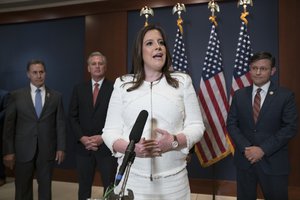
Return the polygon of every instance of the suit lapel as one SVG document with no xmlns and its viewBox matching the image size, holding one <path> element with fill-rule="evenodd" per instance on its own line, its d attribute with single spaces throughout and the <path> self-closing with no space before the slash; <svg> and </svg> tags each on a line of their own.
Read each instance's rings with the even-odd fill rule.
<svg viewBox="0 0 300 200">
<path fill-rule="evenodd" d="M 33 101 L 31 95 L 31 88 L 29 87 L 25 89 L 24 92 L 24 99 L 25 105 L 28 105 L 30 110 L 30 113 L 31 111 L 33 115 L 37 117 Z"/>
<path fill-rule="evenodd" d="M 248 113 L 251 113 L 251 117 L 250 115 L 251 120 L 250 120 L 254 125 L 253 111 L 252 98 L 252 94 L 253 86 L 250 86 L 246 88 L 246 96 L 247 94 L 246 101 L 246 108 L 244 108 L 248 110 Z"/>
<path fill-rule="evenodd" d="M 270 86 L 266 95 L 266 97 L 264 101 L 258 117 L 258 123 L 259 121 L 267 112 L 272 102 L 275 98 L 277 94 L 277 89 L 272 82 L 271 82 Z"/>
<path fill-rule="evenodd" d="M 92 111 L 94 109 L 93 102 L 93 89 L 91 81 L 87 81 L 89 82 L 86 82 L 85 86 L 83 87 L 85 87 L 83 91 L 84 91 L 84 99 L 85 97 L 88 104 L 88 108 Z"/>
<path fill-rule="evenodd" d="M 42 109 L 41 116 L 42 118 L 43 114 L 49 105 L 50 100 L 51 102 L 52 95 L 51 90 L 50 92 L 49 88 L 45 87 L 45 101 Z"/>
<path fill-rule="evenodd" d="M 103 96 L 103 95 L 107 94 L 107 93 L 106 89 L 107 91 L 106 79 L 104 79 L 99 91 L 96 102 L 94 109 L 95 110 L 97 109 L 102 100 Z"/>
</svg>

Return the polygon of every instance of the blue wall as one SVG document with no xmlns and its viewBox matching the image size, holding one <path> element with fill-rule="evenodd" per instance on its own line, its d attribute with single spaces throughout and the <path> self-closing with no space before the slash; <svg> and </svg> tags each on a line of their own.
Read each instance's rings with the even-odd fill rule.
<svg viewBox="0 0 300 200">
<path fill-rule="evenodd" d="M 75 84 L 82 81 L 84 77 L 85 64 L 84 59 L 84 37 L 85 25 L 84 17 L 79 18 L 75 18 L 28 23 L 5 25 L 0 25 L 0 72 L 1 76 L 0 83 L 0 88 L 10 91 L 26 86 L 28 86 L 29 82 L 26 73 L 26 66 L 28 61 L 32 59 L 41 59 L 45 62 L 47 71 L 46 76 L 46 82 L 47 86 L 60 92 L 63 94 L 64 106 L 67 114 L 72 89 Z M 73 157 L 73 146 L 74 140 L 70 131 L 68 131 L 68 148 L 66 162 L 62 163 L 62 167 L 74 167 L 75 163 Z"/>
<path fill-rule="evenodd" d="M 189 65 L 189 70 L 192 77 L 195 89 L 198 93 L 203 64 L 208 43 L 211 26 L 208 19 L 210 12 L 206 4 L 186 5 L 186 12 L 181 15 L 184 21 L 184 39 Z M 254 2 L 254 7 L 247 7 L 250 14 L 247 18 L 249 22 L 248 25 L 248 33 L 250 34 L 251 44 L 254 52 L 259 51 L 269 51 L 278 59 L 278 0 L 260 0 Z M 243 9 L 237 7 L 237 0 L 230 2 L 219 2 L 220 9 L 220 13 L 217 13 L 217 17 L 218 25 L 217 29 L 221 44 L 221 52 L 223 56 L 223 63 L 225 76 L 228 92 L 231 86 L 231 82 L 238 37 L 241 24 L 240 15 Z M 194 155 L 192 162 L 188 167 L 190 176 L 194 178 L 214 178 L 218 179 L 231 180 L 235 179 L 235 169 L 230 155 L 211 167 L 203 168 L 200 165 L 196 155 Z M 177 15 L 172 15 L 172 7 L 165 7 L 167 8 L 154 9 L 154 17 L 149 17 L 149 23 L 161 25 L 167 34 L 169 46 L 172 54 L 177 27 L 176 25 Z M 145 18 L 139 16 L 139 10 L 130 12 L 128 16 L 128 70 L 131 69 L 132 46 L 138 30 L 144 25 Z M 278 83 L 278 74 L 274 77 L 274 81 Z"/>
<path fill-rule="evenodd" d="M 28 23 L 5 25 L 0 25 L 0 87 L 10 91 L 27 85 L 28 81 L 26 75 L 26 63 L 33 58 L 38 58 L 45 61 L 47 69 L 47 78 L 46 82 L 48 86 L 59 91 L 63 94 L 66 113 L 67 113 L 72 89 L 75 84 L 82 81 L 84 77 L 85 64 L 84 57 L 85 26 L 84 17 Z M 188 55 L 189 67 L 196 91 L 200 90 L 199 89 L 200 78 L 210 31 L 210 23 L 208 20 L 209 12 L 206 4 L 187 5 L 187 12 L 182 15 L 184 22 L 184 37 L 186 48 Z M 278 59 L 278 0 L 260 0 L 254 2 L 254 7 L 249 8 L 250 12 L 248 30 L 251 38 L 253 51 L 259 51 L 263 50 L 269 51 Z M 229 88 L 231 83 L 231 75 L 234 63 L 235 52 L 239 30 L 241 23 L 240 18 L 241 8 L 237 8 L 236 1 L 219 3 L 221 11 L 218 15 L 218 31 L 221 42 L 221 48 L 223 56 L 225 76 L 227 83 L 227 88 Z M 231 156 L 229 156 L 216 164 L 213 167 L 201 168 L 195 154 L 192 161 L 188 167 L 191 177 L 196 178 L 212 178 L 230 180 L 235 179 L 235 172 Z M 166 8 L 154 9 L 155 16 L 150 18 L 150 23 L 158 23 L 165 29 L 168 36 L 168 42 L 172 51 L 175 38 L 177 16 L 171 15 L 172 7 L 166 7 Z M 144 18 L 139 16 L 139 11 L 128 12 L 128 66 L 130 66 L 132 45 L 137 32 L 144 24 Z M 68 143 L 67 158 L 61 167 L 68 168 L 75 168 L 73 148 L 74 139 L 71 132 L 68 130 Z"/>
</svg>

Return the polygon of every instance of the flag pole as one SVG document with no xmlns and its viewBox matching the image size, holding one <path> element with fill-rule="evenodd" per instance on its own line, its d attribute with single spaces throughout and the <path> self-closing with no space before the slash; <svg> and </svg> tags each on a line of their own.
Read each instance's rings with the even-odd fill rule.
<svg viewBox="0 0 300 200">
<path fill-rule="evenodd" d="M 140 14 L 140 16 L 144 15 L 145 17 L 145 21 L 144 25 L 145 27 L 148 26 L 148 20 L 149 16 L 154 16 L 154 14 L 153 9 L 147 6 L 145 6 L 141 9 Z"/>
<path fill-rule="evenodd" d="M 183 34 L 183 29 L 182 25 L 183 21 L 181 17 L 181 14 L 183 11 L 186 12 L 186 9 L 184 4 L 182 3 L 178 3 L 173 7 L 172 12 L 173 14 L 177 13 L 178 14 L 177 25 L 179 29 L 181 34 Z"/>
<path fill-rule="evenodd" d="M 175 40 L 174 47 L 172 55 L 172 65 L 170 66 L 170 70 L 173 71 L 178 71 L 189 74 L 187 56 L 185 50 L 185 44 L 183 38 L 183 20 L 181 16 L 182 13 L 187 11 L 186 10 L 185 5 L 182 3 L 177 3 L 177 4 L 173 6 L 172 13 L 173 15 L 176 14 L 178 15 L 177 22 L 177 28 Z"/>
<path fill-rule="evenodd" d="M 249 5 L 253 6 L 253 4 L 252 0 L 238 0 L 238 6 L 243 6 L 243 11 L 240 17 L 240 18 L 247 26 L 248 22 L 246 18 L 249 14 L 249 12 L 247 12 L 247 5 Z"/>
<path fill-rule="evenodd" d="M 214 0 L 210 0 L 208 4 L 208 8 L 209 8 L 211 12 L 211 17 L 210 15 L 209 20 L 213 23 L 214 23 L 215 26 L 219 25 L 217 24 L 215 12 L 220 12 L 220 10 L 219 6 Z"/>
<path fill-rule="evenodd" d="M 216 12 L 220 12 L 220 10 L 219 6 L 214 0 L 210 0 L 208 4 L 208 9 L 210 9 L 211 13 L 211 17 L 210 15 L 209 19 L 216 27 L 218 25 L 216 19 L 215 11 Z M 217 188 L 216 183 L 216 179 L 215 164 L 213 164 L 212 167 L 213 178 L 212 189 L 212 200 L 215 200 L 216 196 Z"/>
<path fill-rule="evenodd" d="M 232 79 L 232 84 L 230 92 L 229 104 L 231 104 L 233 95 L 234 95 L 235 91 L 244 87 L 251 85 L 252 83 L 249 72 L 250 71 L 249 66 L 249 58 L 253 55 L 252 51 L 250 39 L 247 29 L 248 20 L 245 18 L 250 14 L 247 10 L 247 5 L 249 5 L 253 6 L 252 0 L 239 0 L 237 5 L 243 7 L 243 11 L 241 14 L 240 18 L 242 21 L 241 27 L 240 28 L 240 32 L 238 40 L 239 41 L 237 47 L 234 67 Z"/>
</svg>

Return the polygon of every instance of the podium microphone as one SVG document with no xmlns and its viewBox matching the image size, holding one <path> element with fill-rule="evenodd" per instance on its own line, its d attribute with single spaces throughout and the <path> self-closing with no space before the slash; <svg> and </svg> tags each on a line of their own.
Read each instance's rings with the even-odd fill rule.
<svg viewBox="0 0 300 200">
<path fill-rule="evenodd" d="M 119 169 L 119 171 L 116 177 L 115 184 L 116 187 L 120 182 L 122 179 L 124 173 L 127 166 L 130 162 L 133 162 L 133 158 L 135 155 L 134 148 L 135 150 L 135 143 L 137 143 L 140 141 L 143 131 L 148 115 L 148 113 L 146 110 L 142 110 L 139 114 L 131 131 L 129 137 L 130 142 L 127 147 L 125 153 L 125 157 L 124 155 L 123 161 Z"/>
</svg>

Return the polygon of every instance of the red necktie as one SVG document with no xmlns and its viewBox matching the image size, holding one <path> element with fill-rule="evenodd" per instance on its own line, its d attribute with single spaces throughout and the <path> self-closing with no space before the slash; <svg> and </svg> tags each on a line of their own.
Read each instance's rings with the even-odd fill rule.
<svg viewBox="0 0 300 200">
<path fill-rule="evenodd" d="M 95 107 L 95 105 L 99 91 L 99 84 L 97 83 L 94 84 L 93 97 L 93 104 Z"/>
<path fill-rule="evenodd" d="M 253 109 L 253 117 L 256 124 L 257 120 L 260 110 L 261 98 L 260 93 L 262 89 L 260 88 L 258 88 L 256 92 L 256 94 L 254 98 Z"/>
</svg>

